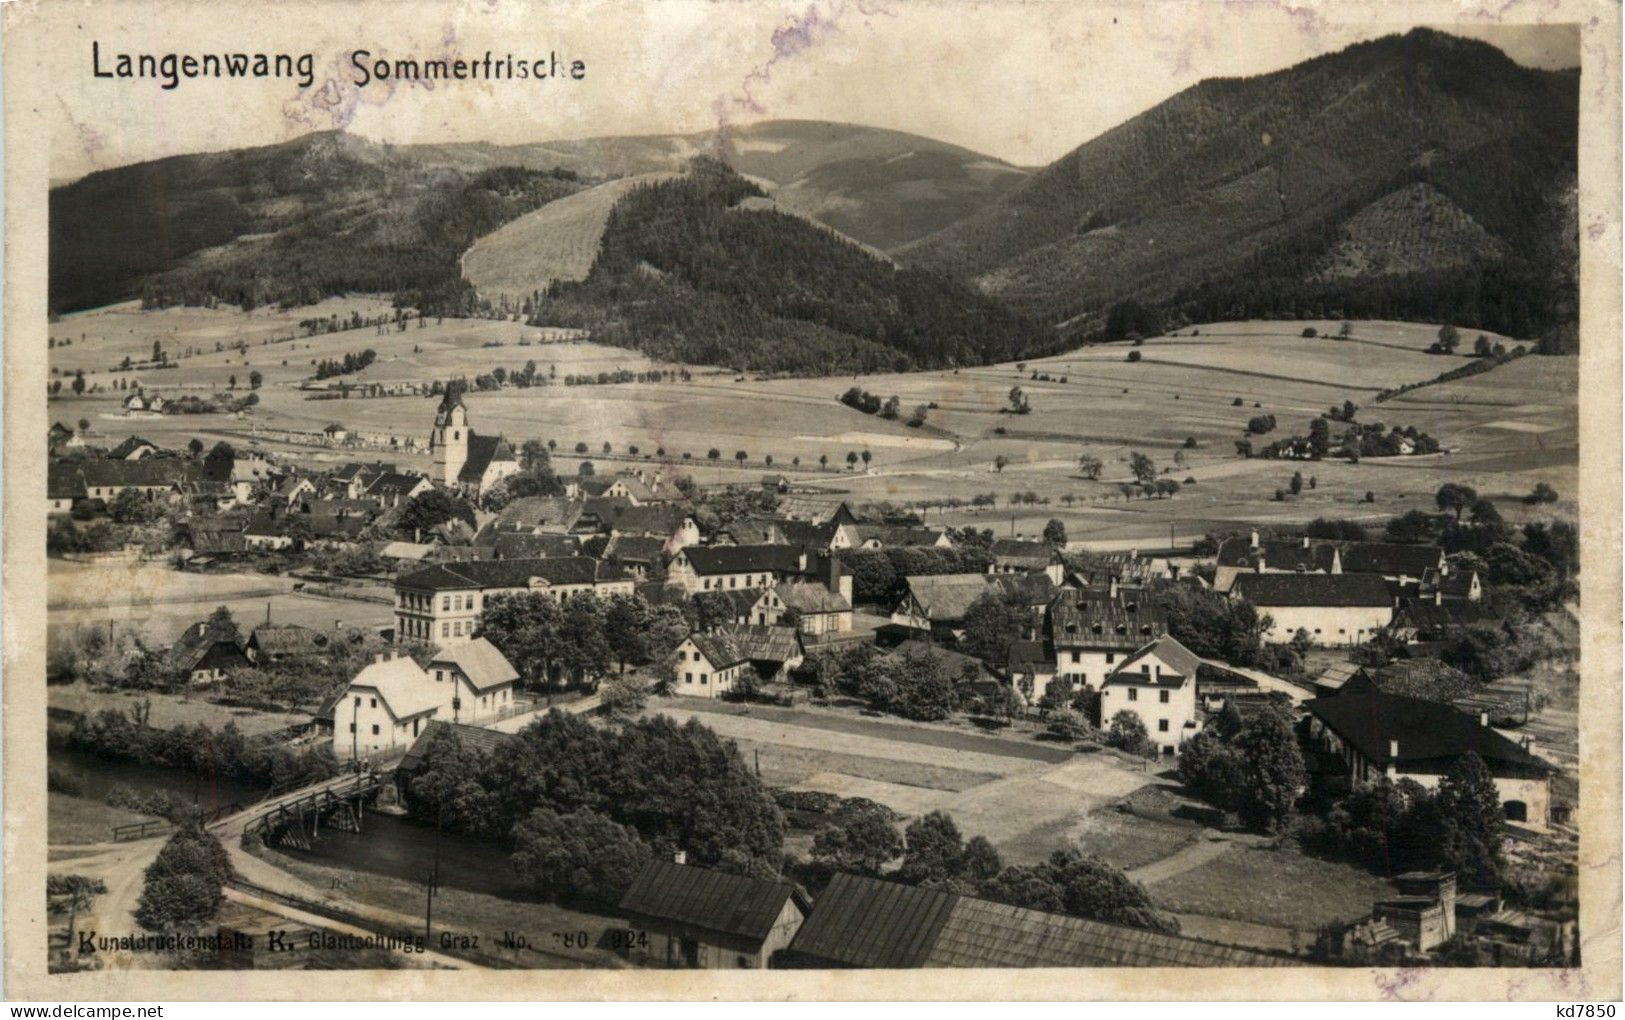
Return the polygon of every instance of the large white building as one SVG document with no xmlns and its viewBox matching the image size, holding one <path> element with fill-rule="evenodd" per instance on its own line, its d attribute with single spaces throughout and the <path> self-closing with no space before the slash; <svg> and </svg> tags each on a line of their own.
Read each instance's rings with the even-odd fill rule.
<svg viewBox="0 0 1625 1020">
<path fill-rule="evenodd" d="M 1201 660 L 1171 636 L 1165 635 L 1137 650 L 1118 665 L 1106 678 L 1100 689 L 1100 725 L 1105 728 L 1119 712 L 1126 710 L 1139 717 L 1150 739 L 1161 754 L 1176 754 L 1181 742 L 1197 733 L 1196 674 Z"/>
<path fill-rule="evenodd" d="M 541 559 L 504 559 L 441 564 L 400 576 L 395 581 L 397 643 L 420 641 L 445 646 L 470 640 L 478 628 L 486 602 L 493 594 L 539 592 L 560 601 L 586 593 L 602 597 L 634 594 L 634 579 L 618 566 L 587 557 L 560 557 Z"/>
<path fill-rule="evenodd" d="M 1396 599 L 1384 577 L 1373 574 L 1244 574 L 1237 577 L 1229 594 L 1253 605 L 1261 616 L 1269 616 L 1270 624 L 1262 637 L 1272 643 L 1290 642 L 1301 629 L 1314 645 L 1331 647 L 1363 645 L 1392 622 Z"/>
<path fill-rule="evenodd" d="M 497 648 L 482 638 L 441 651 L 424 670 L 409 656 L 382 653 L 356 675 L 334 705 L 333 750 L 339 759 L 383 757 L 409 749 L 431 720 L 468 724 L 489 723 L 512 714 L 518 674 Z"/>
</svg>

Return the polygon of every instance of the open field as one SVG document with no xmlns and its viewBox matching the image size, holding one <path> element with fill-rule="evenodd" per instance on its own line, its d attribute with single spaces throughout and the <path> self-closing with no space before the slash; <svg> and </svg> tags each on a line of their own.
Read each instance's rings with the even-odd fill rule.
<svg viewBox="0 0 1625 1020">
<path fill-rule="evenodd" d="M 47 835 L 50 846 L 61 846 L 105 843 L 109 840 L 112 828 L 121 825 L 155 821 L 153 817 L 84 798 L 51 791 L 48 795 L 47 822 Z"/>
<path fill-rule="evenodd" d="M 163 729 L 201 725 L 217 730 L 232 722 L 246 736 L 275 732 L 311 722 L 309 713 L 277 712 L 216 704 L 198 697 L 154 691 L 123 691 L 105 688 L 94 688 L 82 683 L 60 684 L 47 686 L 47 705 L 52 710 L 69 711 L 88 716 L 104 710 L 111 710 L 126 714 L 138 706 L 149 709 L 148 721 L 151 726 Z"/>
<path fill-rule="evenodd" d="M 1351 921 L 1369 914 L 1375 898 L 1393 896 L 1394 888 L 1386 880 L 1354 866 L 1310 857 L 1288 846 L 1279 849 L 1227 844 L 1223 852 L 1204 864 L 1158 882 L 1147 883 L 1148 890 L 1159 907 L 1180 914 L 1194 914 L 1299 930 L 1306 945 L 1312 941 L 1314 929 L 1326 924 Z"/>
<path fill-rule="evenodd" d="M 1305 322 L 1208 323 L 1144 343 L 1141 363 L 1126 362 L 1127 345 L 1089 347 L 1025 364 L 855 377 L 767 380 L 696 368 L 690 381 L 494 391 L 468 397 L 474 428 L 514 440 L 554 439 L 559 470 L 575 471 L 582 442 L 604 470 L 625 462 L 601 455 L 607 441 L 620 459 L 636 444 L 643 460 L 660 448 L 703 484 L 755 482 L 769 454 L 776 470 L 830 491 L 828 499 L 918 501 L 996 493 L 998 509 L 930 512 L 927 521 L 1033 535 L 1051 516 L 1062 520 L 1075 543 L 1122 548 L 1187 541 L 1212 530 L 1336 516 L 1378 523 L 1398 512 L 1427 504 L 1442 481 L 1462 481 L 1499 500 L 1502 513 L 1515 523 L 1528 513 L 1516 499 L 1543 480 L 1566 496 L 1556 512 L 1572 515 L 1577 478 L 1577 358 L 1531 356 L 1456 382 L 1419 389 L 1375 405 L 1376 390 L 1429 379 L 1468 360 L 1424 353 L 1437 328 L 1426 324 L 1357 322 L 1351 341 L 1301 337 Z M 260 406 L 242 419 L 222 415 L 121 419 L 116 393 L 51 401 L 53 420 L 89 418 L 110 444 L 133 431 L 175 446 L 196 434 L 294 454 L 314 466 L 362 457 L 426 468 L 427 456 L 281 446 L 253 435 L 255 424 L 313 431 L 333 420 L 359 430 L 420 437 L 428 431 L 434 400 L 420 397 L 312 401 L 294 387 L 317 360 L 373 348 L 380 357 L 354 381 L 425 380 L 518 367 L 532 358 L 544 374 L 564 375 L 659 367 L 638 353 L 581 342 L 537 343 L 540 332 L 508 321 L 450 320 L 378 335 L 371 327 L 249 350 L 247 357 L 211 351 L 184 360 L 181 372 L 158 373 L 158 389 L 175 377 L 212 386 L 257 368 L 265 377 Z M 1239 459 L 1233 445 L 1251 416 L 1274 413 L 1280 427 L 1255 443 L 1306 431 L 1311 417 L 1347 399 L 1361 406 L 1359 420 L 1415 426 L 1436 436 L 1449 452 L 1428 457 L 1302 462 Z M 87 335 L 150 352 L 151 338 L 196 333 L 228 335 L 241 313 L 177 309 L 145 313 L 119 308 L 72 317 Z M 1174 499 L 1125 500 L 1118 489 L 1133 451 L 1147 452 L 1170 479 L 1191 480 Z M 835 398 L 851 384 L 900 400 L 904 409 L 935 402 L 923 431 L 848 409 Z M 57 367 L 81 362 L 97 345 L 90 339 L 52 353 Z M 1296 469 L 1317 483 L 1295 498 L 1272 500 Z M 1106 464 L 1098 481 L 1083 480 L 1074 465 L 1084 451 Z M 1028 415 L 1007 414 L 1009 389 L 1020 385 L 1033 408 Z M 869 470 L 843 471 L 847 452 L 872 454 Z M 1031 491 L 1048 504 L 1008 508 L 1008 496 Z M 376 298 L 324 302 L 342 315 Z M 741 449 L 749 456 L 743 471 L 732 458 Z M 823 456 L 836 471 L 814 470 Z M 1322 332 L 1338 323 L 1307 323 Z"/>
<path fill-rule="evenodd" d="M 1113 820 L 1092 814 L 1151 780 L 1152 776 L 1107 754 L 1075 754 L 1052 745 L 986 737 L 905 723 L 853 718 L 814 709 L 733 714 L 669 698 L 648 709 L 683 721 L 696 717 L 720 735 L 738 742 L 747 762 L 759 760 L 765 780 L 790 787 L 874 799 L 911 818 L 939 809 L 950 813 L 966 836 L 984 835 L 1013 863 L 1033 863 L 1068 845 L 1136 862 L 1156 852 L 1146 842 L 1132 845 Z M 1163 855 L 1178 849 L 1178 841 L 1166 845 Z"/>
<path fill-rule="evenodd" d="M 48 564 L 48 625 L 51 629 L 114 624 L 135 629 L 146 639 L 167 644 L 185 627 L 204 618 L 218 606 L 229 607 L 245 635 L 269 616 L 271 621 L 331 629 L 338 621 L 348 628 L 372 629 L 392 623 L 391 605 L 294 592 L 292 580 L 271 575 L 185 573 L 154 563 L 79 564 L 53 559 Z"/>
</svg>

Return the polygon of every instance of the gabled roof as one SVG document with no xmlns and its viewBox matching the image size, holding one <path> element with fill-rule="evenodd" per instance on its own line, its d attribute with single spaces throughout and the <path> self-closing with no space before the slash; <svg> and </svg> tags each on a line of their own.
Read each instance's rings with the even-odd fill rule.
<svg viewBox="0 0 1625 1020">
<path fill-rule="evenodd" d="M 1461 630 L 1475 623 L 1494 621 L 1493 615 L 1478 603 L 1454 600 L 1437 604 L 1430 601 L 1411 600 L 1403 603 L 1395 615 L 1395 625 L 1408 624 L 1420 630 L 1429 631 L 1450 631 Z"/>
<path fill-rule="evenodd" d="M 148 448 L 156 451 L 160 448 L 154 443 L 142 437 L 132 434 L 116 446 L 106 455 L 110 458 L 123 459 L 142 448 Z"/>
<path fill-rule="evenodd" d="M 832 591 L 822 583 L 808 580 L 791 580 L 777 584 L 773 590 L 786 607 L 804 614 L 838 613 L 851 611 L 852 607 L 848 601 L 837 592 Z"/>
<path fill-rule="evenodd" d="M 971 604 L 990 590 L 989 586 L 996 576 L 981 573 L 912 575 L 904 578 L 907 590 L 927 618 L 933 622 L 952 623 L 963 619 Z"/>
<path fill-rule="evenodd" d="M 1053 673 L 1055 669 L 1055 658 L 1053 650 L 1042 641 L 1026 640 L 1010 641 L 1007 658 L 1007 667 L 1010 674 L 1025 673 Z"/>
<path fill-rule="evenodd" d="M 506 733 L 480 726 L 474 726 L 430 718 L 420 734 L 396 766 L 398 771 L 409 774 L 423 761 L 431 744 L 439 733 L 448 733 L 455 737 L 462 747 L 489 755 L 496 753 L 509 744 L 518 739 L 517 735 Z"/>
<path fill-rule="evenodd" d="M 692 642 L 712 668 L 718 670 L 749 661 L 749 657 L 729 632 L 697 632 L 689 635 L 688 640 Z"/>
<path fill-rule="evenodd" d="M 827 549 L 831 544 L 840 525 L 833 522 L 816 523 L 785 518 L 777 522 L 773 525 L 786 542 L 799 546 L 810 546 L 821 549 Z"/>
<path fill-rule="evenodd" d="M 696 573 L 702 576 L 760 572 L 797 573 L 801 572 L 802 548 L 785 545 L 738 545 L 734 546 L 687 546 L 677 554 L 685 558 Z"/>
<path fill-rule="evenodd" d="M 509 559 L 538 559 L 580 556 L 580 541 L 576 536 L 563 534 L 530 534 L 513 533 L 494 535 L 488 546 L 491 558 L 504 560 Z"/>
<path fill-rule="evenodd" d="M 667 539 L 681 527 L 688 512 L 683 506 L 669 504 L 653 504 L 626 507 L 617 514 L 611 523 L 611 529 L 615 534 L 660 536 Z"/>
<path fill-rule="evenodd" d="M 1255 548 L 1248 537 L 1234 537 L 1221 542 L 1216 560 L 1219 566 L 1251 567 L 1261 556 L 1268 570 L 1291 571 L 1330 573 L 1337 556 L 1337 548 L 1334 544 L 1310 542 L 1306 547 L 1303 541 L 1264 540 Z"/>
<path fill-rule="evenodd" d="M 460 590 L 494 588 L 528 588 L 533 577 L 553 585 L 578 585 L 627 580 L 627 575 L 617 567 L 588 557 L 560 557 L 544 559 L 487 560 L 435 565 L 397 578 L 396 587 L 435 590 Z"/>
<path fill-rule="evenodd" d="M 1365 667 L 1349 662 L 1329 664 L 1317 674 L 1313 682 L 1315 686 L 1335 690 L 1342 688 L 1346 683 L 1362 672 Z"/>
<path fill-rule="evenodd" d="M 412 473 L 391 472 L 378 476 L 365 491 L 370 495 L 383 496 L 407 496 L 420 487 L 429 483 L 424 476 Z"/>
<path fill-rule="evenodd" d="M 1439 546 L 1372 542 L 1354 542 L 1344 545 L 1341 551 L 1341 566 L 1345 573 L 1371 573 L 1387 575 L 1403 575 L 1420 578 L 1426 570 L 1439 568 L 1444 559 L 1444 552 Z"/>
<path fill-rule="evenodd" d="M 619 534 L 612 538 L 604 551 L 605 558 L 619 560 L 623 562 L 654 565 L 660 563 L 664 557 L 665 539 L 653 536 Z"/>
<path fill-rule="evenodd" d="M 944 537 L 944 532 L 922 527 L 876 524 L 851 525 L 860 542 L 877 541 L 882 548 L 930 547 L 938 545 Z"/>
<path fill-rule="evenodd" d="M 326 636 L 311 628 L 293 624 L 260 624 L 250 635 L 249 644 L 268 655 L 277 656 L 297 656 L 320 654 L 328 644 Z"/>
<path fill-rule="evenodd" d="M 1392 606 L 1395 600 L 1382 576 L 1371 574 L 1247 574 L 1237 576 L 1232 592 L 1256 606 L 1267 607 L 1371 607 Z"/>
<path fill-rule="evenodd" d="M 892 969 L 926 967 L 1269 966 L 1284 963 L 1276 957 L 1179 936 L 1005 905 L 937 889 L 904 885 L 875 878 L 837 873 L 792 941 L 789 951 L 801 957 L 842 966 Z"/>
<path fill-rule="evenodd" d="M 719 634 L 728 638 L 745 658 L 756 661 L 784 663 L 803 654 L 797 629 L 793 627 L 770 625 L 747 625 L 719 628 Z"/>
<path fill-rule="evenodd" d="M 485 690 L 518 680 L 518 673 L 496 646 L 482 636 L 467 642 L 454 645 L 437 653 L 430 664 L 431 670 L 437 666 L 451 666 L 462 672 L 477 690 Z"/>
<path fill-rule="evenodd" d="M 1120 598 L 1090 598 L 1072 589 L 1064 589 L 1048 608 L 1052 644 L 1059 649 L 1136 649 L 1168 631 L 1165 614 L 1146 603 L 1136 601 L 1132 608 Z"/>
<path fill-rule="evenodd" d="M 1428 569 L 1421 578 L 1421 590 L 1428 595 L 1437 590 L 1441 595 L 1450 598 L 1465 599 L 1470 597 L 1474 579 L 1478 576 L 1475 570 L 1457 570 L 1446 576 L 1442 576 L 1436 569 Z"/>
<path fill-rule="evenodd" d="M 1171 636 L 1165 635 L 1139 649 L 1118 665 L 1106 678 L 1106 683 L 1153 684 L 1157 686 L 1180 687 L 1185 680 L 1194 680 L 1202 660 Z M 1139 672 L 1149 659 L 1154 657 L 1172 668 L 1173 672 L 1152 673 L 1148 676 Z"/>
<path fill-rule="evenodd" d="M 86 485 L 94 487 L 159 487 L 180 484 L 186 477 L 186 463 L 176 458 L 149 458 L 136 460 L 102 459 L 80 461 L 78 466 Z"/>
<path fill-rule="evenodd" d="M 555 530 L 566 531 L 573 526 L 582 513 L 582 501 L 561 497 L 524 497 L 510 501 L 498 514 L 486 531 L 494 534 L 497 530 L 550 528 Z"/>
<path fill-rule="evenodd" d="M 458 481 L 465 483 L 479 483 L 492 463 L 516 461 L 515 456 L 511 447 L 501 436 L 482 436 L 470 431 L 468 438 L 467 459 L 459 472 Z"/>
<path fill-rule="evenodd" d="M 388 660 L 371 662 L 352 679 L 349 687 L 372 687 L 397 721 L 435 710 L 443 702 L 442 692 L 431 676 L 423 671 L 410 657 L 402 655 Z"/>
<path fill-rule="evenodd" d="M 1546 774 L 1550 768 L 1517 744 L 1475 718 L 1445 704 L 1420 698 L 1372 691 L 1359 693 L 1347 692 L 1309 700 L 1302 706 L 1379 768 L 1391 763 L 1402 766 L 1428 762 L 1446 764 L 1469 751 L 1476 752 L 1494 774 Z M 1392 754 L 1392 741 L 1398 741 L 1397 755 Z"/>
<path fill-rule="evenodd" d="M 767 939 L 787 904 L 795 889 L 788 881 L 750 877 L 656 859 L 644 867 L 622 898 L 618 908 L 624 912 L 684 929 L 715 933 L 761 942 Z"/>
</svg>

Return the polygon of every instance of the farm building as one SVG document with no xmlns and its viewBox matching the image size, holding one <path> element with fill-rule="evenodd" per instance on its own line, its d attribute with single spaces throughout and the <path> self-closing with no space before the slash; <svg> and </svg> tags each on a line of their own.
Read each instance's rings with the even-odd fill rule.
<svg viewBox="0 0 1625 1020">
<path fill-rule="evenodd" d="M 746 651 L 726 632 L 690 634 L 678 647 L 674 694 L 711 698 L 720 697 L 732 691 L 743 671 L 754 668 Z"/>
<path fill-rule="evenodd" d="M 1392 623 L 1395 601 L 1385 578 L 1370 574 L 1243 574 L 1237 578 L 1229 594 L 1253 605 L 1261 615 L 1267 614 L 1273 623 L 1263 636 L 1267 642 L 1283 643 L 1291 640 L 1301 629 L 1315 646 L 1351 646 L 1363 644 Z"/>
<path fill-rule="evenodd" d="M 757 621 L 777 623 L 787 611 L 794 615 L 796 629 L 805 635 L 816 636 L 850 631 L 852 626 L 852 607 L 850 602 L 838 591 L 816 582 L 803 579 L 794 579 L 777 584 L 763 597 L 772 600 L 771 609 L 760 610 L 765 617 L 767 611 L 776 610 L 779 616 L 774 619 Z"/>
<path fill-rule="evenodd" d="M 208 621 L 200 621 L 187 627 L 168 650 L 167 663 L 170 671 L 184 677 L 193 685 L 203 685 L 223 681 L 232 670 L 249 668 L 251 663 L 236 640 L 223 633 Z"/>
<path fill-rule="evenodd" d="M 267 624 L 256 627 L 249 637 L 246 647 L 247 657 L 256 664 L 309 658 L 324 654 L 328 644 L 328 636 L 314 629 L 295 624 Z"/>
<path fill-rule="evenodd" d="M 1309 739 L 1322 752 L 1320 768 L 1334 770 L 1335 778 L 1350 785 L 1363 785 L 1384 776 L 1396 781 L 1407 778 L 1434 789 L 1462 755 L 1472 751 L 1482 759 L 1493 778 L 1509 821 L 1535 828 L 1544 828 L 1549 821 L 1551 767 L 1491 727 L 1487 715 L 1471 716 L 1445 703 L 1366 689 L 1313 699 L 1303 705 L 1310 715 Z"/>
<path fill-rule="evenodd" d="M 879 879 L 841 873 L 834 876 L 789 946 L 785 959 L 789 966 L 820 968 L 866 968 L 1001 967 L 1206 966 L 1251 967 L 1284 965 L 1285 960 L 1261 953 L 1178 936 L 1005 905 L 944 890 L 904 885 Z"/>
<path fill-rule="evenodd" d="M 1214 589 L 1220 592 L 1230 592 L 1237 577 L 1248 574 L 1341 574 L 1343 570 L 1337 545 L 1327 543 L 1315 543 L 1306 537 L 1295 541 L 1261 540 L 1255 530 L 1247 537 L 1230 538 L 1220 544 L 1217 555 Z"/>
<path fill-rule="evenodd" d="M 803 923 L 809 908 L 807 899 L 788 881 L 744 876 L 657 859 L 644 867 L 622 898 L 618 909 L 633 923 L 648 930 L 651 942 L 633 953 L 637 962 L 673 968 L 722 969 L 761 969 L 769 966 L 774 954 L 786 948 Z"/>
</svg>

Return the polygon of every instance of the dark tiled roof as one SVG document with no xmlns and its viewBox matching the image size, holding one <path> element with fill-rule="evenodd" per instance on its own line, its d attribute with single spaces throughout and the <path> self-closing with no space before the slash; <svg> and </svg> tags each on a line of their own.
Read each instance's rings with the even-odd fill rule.
<svg viewBox="0 0 1625 1020">
<path fill-rule="evenodd" d="M 462 747 L 492 755 L 517 738 L 514 734 L 504 733 L 484 727 L 459 724 L 430 718 L 423 730 L 397 765 L 398 771 L 410 773 L 422 762 L 430 745 L 438 733 L 446 732 L 456 737 Z"/>
<path fill-rule="evenodd" d="M 627 579 L 625 574 L 617 568 L 588 557 L 561 557 L 544 559 L 488 560 L 436 565 L 401 576 L 396 581 L 397 587 L 433 590 L 463 590 L 475 588 L 520 588 L 528 586 L 531 578 L 542 578 L 550 584 L 576 585 Z"/>
<path fill-rule="evenodd" d="M 296 656 L 317 654 L 323 650 L 328 642 L 326 636 L 311 628 L 293 624 L 262 624 L 254 629 L 249 640 L 249 645 L 268 655 L 277 656 Z"/>
<path fill-rule="evenodd" d="M 1470 751 L 1476 752 L 1493 772 L 1545 773 L 1549 767 L 1516 744 L 1476 718 L 1445 704 L 1419 698 L 1376 692 L 1349 693 L 1306 700 L 1304 707 L 1376 766 L 1454 759 Z M 1392 741 L 1398 740 L 1398 757 L 1390 755 Z"/>
<path fill-rule="evenodd" d="M 83 477 L 76 464 L 69 462 L 53 461 L 48 464 L 47 481 L 47 493 L 49 499 L 73 499 L 85 497 L 86 493 Z"/>
<path fill-rule="evenodd" d="M 568 530 L 576 521 L 582 513 L 582 501 L 558 497 L 523 497 L 512 501 L 501 510 L 486 532 L 494 533 L 498 530 L 520 529 L 527 530 L 548 527 L 558 530 Z"/>
<path fill-rule="evenodd" d="M 691 929 L 760 941 L 766 940 L 794 891 L 790 882 L 744 876 L 657 859 L 643 868 L 618 904 L 620 910 L 638 917 Z"/>
<path fill-rule="evenodd" d="M 1427 569 L 1437 569 L 1443 560 L 1443 550 L 1436 546 L 1370 542 L 1356 542 L 1345 545 L 1341 552 L 1341 568 L 1348 573 L 1371 573 L 1389 575 L 1404 575 L 1420 578 Z"/>
<path fill-rule="evenodd" d="M 1031 562 L 1041 566 L 1049 564 L 1056 555 L 1055 549 L 1047 543 L 1012 539 L 998 539 L 991 544 L 990 552 L 996 562 Z"/>
<path fill-rule="evenodd" d="M 802 549 L 786 545 L 737 545 L 733 546 L 690 546 L 683 549 L 679 555 L 685 556 L 695 572 L 701 575 L 714 575 L 757 572 L 800 573 Z"/>
<path fill-rule="evenodd" d="M 409 473 L 391 472 L 380 476 L 368 487 L 367 492 L 373 495 L 406 495 L 426 481 L 423 476 Z"/>
<path fill-rule="evenodd" d="M 783 663 L 801 655 L 802 651 L 797 630 L 793 627 L 769 625 L 746 625 L 726 628 L 719 633 L 728 638 L 745 658 L 756 661 Z"/>
<path fill-rule="evenodd" d="M 1268 569 L 1285 571 L 1330 572 L 1337 552 L 1336 546 L 1328 543 L 1311 543 L 1306 547 L 1302 541 L 1264 540 L 1254 549 L 1249 538 L 1237 537 L 1223 541 L 1219 548 L 1217 561 L 1220 566 L 1246 567 L 1253 566 L 1257 557 L 1261 556 Z"/>
<path fill-rule="evenodd" d="M 112 449 L 107 456 L 111 458 L 122 459 L 139 449 L 147 447 L 157 450 L 157 445 L 139 436 L 131 435 Z"/>
<path fill-rule="evenodd" d="M 811 546 L 821 549 L 828 549 L 839 526 L 833 522 L 816 523 L 786 519 L 774 524 L 786 542 L 800 546 Z"/>
<path fill-rule="evenodd" d="M 718 632 L 689 634 L 689 638 L 713 669 L 724 669 L 737 664 L 748 661 L 749 657 L 729 632 Z"/>
<path fill-rule="evenodd" d="M 604 551 L 605 558 L 631 563 L 658 565 L 663 559 L 665 540 L 658 537 L 622 534 L 614 537 Z"/>
<path fill-rule="evenodd" d="M 1256 606 L 1305 607 L 1366 607 L 1393 606 L 1394 599 L 1382 577 L 1370 574 L 1336 575 L 1314 574 L 1243 574 L 1237 577 L 1232 591 Z"/>
<path fill-rule="evenodd" d="M 1436 604 L 1430 601 L 1407 601 L 1396 613 L 1396 624 L 1408 623 L 1420 630 L 1433 631 L 1450 631 L 1463 629 L 1475 623 L 1493 621 L 1493 616 L 1476 602 L 1452 601 Z"/>
<path fill-rule="evenodd" d="M 846 874 L 836 874 L 791 943 L 790 952 L 810 960 L 844 966 L 871 968 L 959 967 L 1262 966 L 1282 965 L 1281 959 L 1242 949 L 1129 927 L 1010 906 L 948 892 Z"/>
<path fill-rule="evenodd" d="M 1007 661 L 1009 673 L 1053 672 L 1055 667 L 1055 658 L 1053 652 L 1041 641 L 1020 640 L 1009 642 Z"/>
<path fill-rule="evenodd" d="M 486 471 L 493 462 L 510 461 L 515 459 L 512 449 L 501 436 L 484 436 L 476 434 L 471 431 L 468 437 L 467 459 L 459 472 L 458 481 L 466 483 L 477 483 L 481 481 Z"/>
<path fill-rule="evenodd" d="M 80 461 L 79 468 L 86 485 L 94 487 L 130 486 L 153 487 L 178 484 L 185 480 L 187 463 L 175 458 L 148 458 L 137 460 L 100 459 Z"/>
<path fill-rule="evenodd" d="M 1147 605 L 1136 602 L 1132 610 L 1120 599 L 1083 598 L 1066 589 L 1049 606 L 1051 641 L 1057 649 L 1088 648 L 1137 649 L 1168 631 L 1165 614 Z"/>
<path fill-rule="evenodd" d="M 488 547 L 490 557 L 496 559 L 534 559 L 580 556 L 580 541 L 575 535 L 506 533 L 491 536 Z"/>
<path fill-rule="evenodd" d="M 1174 680 L 1181 679 L 1194 680 L 1201 661 L 1196 655 L 1171 636 L 1165 635 L 1137 650 L 1120 664 L 1108 677 L 1108 681 L 1141 682 L 1141 675 L 1137 672 L 1143 659 L 1154 656 L 1174 669 L 1174 675 L 1162 673 L 1158 682 L 1170 686 L 1181 686 Z"/>
<path fill-rule="evenodd" d="M 837 592 L 832 591 L 821 582 L 806 580 L 794 580 L 781 583 L 773 589 L 786 607 L 805 614 L 837 613 L 850 611 L 852 607 L 848 601 Z"/>
<path fill-rule="evenodd" d="M 799 929 L 789 948 L 792 953 L 839 966 L 896 969 L 924 966 L 958 898 L 954 893 L 839 873 L 817 899 L 813 911 Z"/>
<path fill-rule="evenodd" d="M 688 512 L 683 507 L 670 504 L 630 506 L 623 509 L 614 517 L 611 527 L 615 534 L 658 536 L 664 538 L 669 537 L 681 527 Z"/>
</svg>

